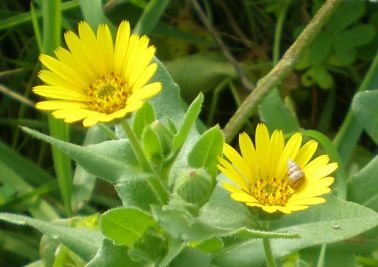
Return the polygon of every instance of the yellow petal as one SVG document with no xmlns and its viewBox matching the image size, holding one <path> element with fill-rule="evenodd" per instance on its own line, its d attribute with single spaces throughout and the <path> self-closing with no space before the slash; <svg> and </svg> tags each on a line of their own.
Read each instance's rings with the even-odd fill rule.
<svg viewBox="0 0 378 267">
<path fill-rule="evenodd" d="M 104 65 L 105 60 L 107 60 L 103 55 L 102 51 L 99 46 L 97 40 L 97 39 L 93 31 L 87 22 L 80 22 L 78 26 L 78 30 L 81 41 L 82 44 L 88 56 L 90 62 L 93 67 L 97 72 L 97 73 L 101 75 L 106 73 L 105 64 Z"/>
<path fill-rule="evenodd" d="M 122 21 L 118 28 L 117 34 L 115 42 L 114 59 L 115 60 L 114 65 L 114 69 L 116 74 L 120 75 L 122 70 L 123 65 L 125 61 L 126 55 L 129 47 L 130 31 L 130 26 L 128 22 L 126 21 Z"/>
<path fill-rule="evenodd" d="M 83 126 L 85 127 L 89 127 L 94 125 L 99 121 L 98 119 L 98 115 L 92 115 L 88 117 L 83 120 Z"/>
<path fill-rule="evenodd" d="M 131 88 L 139 78 L 148 65 L 151 61 L 155 53 L 155 47 L 151 46 L 146 49 L 140 49 L 140 50 L 136 56 L 138 59 L 135 63 L 129 74 L 129 76 L 127 80 L 129 81 Z"/>
<path fill-rule="evenodd" d="M 238 171 L 240 173 L 246 178 L 250 180 L 250 178 L 252 174 L 250 170 L 246 164 L 245 163 L 245 162 L 240 155 L 234 148 L 229 145 L 225 143 L 223 147 L 223 153 L 234 166 Z"/>
<path fill-rule="evenodd" d="M 157 64 L 150 64 L 143 72 L 133 86 L 132 89 L 133 92 L 137 91 L 147 83 L 152 77 L 155 73 L 157 69 Z"/>
<path fill-rule="evenodd" d="M 308 208 L 308 206 L 294 205 L 287 205 L 286 208 L 292 212 L 294 211 L 298 211 L 303 210 Z"/>
<path fill-rule="evenodd" d="M 279 179 L 282 179 L 287 176 L 287 163 L 288 159 L 295 159 L 301 144 L 302 140 L 302 136 L 300 133 L 296 133 L 290 138 L 283 151 L 280 158 L 276 172 L 276 176 L 275 177 Z"/>
<path fill-rule="evenodd" d="M 152 97 L 160 92 L 162 88 L 162 84 L 159 82 L 155 82 L 147 85 L 132 93 L 131 97 L 130 95 L 130 100 L 135 101 L 140 100 L 144 100 Z"/>
<path fill-rule="evenodd" d="M 80 120 L 88 116 L 93 113 L 93 112 L 86 109 L 74 108 L 72 109 L 63 109 L 54 111 L 52 114 L 54 117 L 59 119 L 64 118 L 65 120 L 65 122 L 72 122 Z"/>
<path fill-rule="evenodd" d="M 87 106 L 85 103 L 68 101 L 60 100 L 51 100 L 47 101 L 42 101 L 37 103 L 36 106 L 37 109 L 45 110 L 49 110 L 68 109 L 74 109 L 87 108 Z"/>
<path fill-rule="evenodd" d="M 244 192 L 234 192 L 236 193 L 232 193 L 231 196 L 234 200 L 242 202 L 254 203 L 255 201 L 256 203 L 258 202 L 255 198 L 248 194 Z"/>
<path fill-rule="evenodd" d="M 74 56 L 67 50 L 61 47 L 58 47 L 54 52 L 58 60 L 60 61 L 69 67 L 77 73 L 86 83 L 85 88 L 89 87 L 88 86 L 92 81 L 94 77 L 93 75 L 87 67 L 83 68 L 83 66 L 77 62 Z"/>
<path fill-rule="evenodd" d="M 75 101 L 86 102 L 87 98 L 85 95 L 78 90 L 74 90 L 66 88 L 58 87 L 54 86 L 43 85 L 39 86 L 35 86 L 32 91 L 37 94 L 45 97 L 58 99 L 67 100 L 71 100 Z"/>
<path fill-rule="evenodd" d="M 303 169 L 307 177 L 311 177 L 314 173 L 316 173 L 318 169 L 328 164 L 329 160 L 329 157 L 326 155 L 321 155 L 316 158 L 308 163 Z"/>
<path fill-rule="evenodd" d="M 248 184 L 238 171 L 227 161 L 224 159 L 220 158 L 218 159 L 220 163 L 218 166 L 218 169 L 227 177 L 234 182 L 244 190 L 249 192 L 249 188 Z"/>
<path fill-rule="evenodd" d="M 106 24 L 102 24 L 98 27 L 97 32 L 97 38 L 100 49 L 103 53 L 104 63 L 106 70 L 107 73 L 110 73 L 114 71 L 114 62 L 113 64 L 114 58 L 114 52 L 112 36 L 109 28 Z"/>
<path fill-rule="evenodd" d="M 314 169 L 307 170 L 307 172 L 309 176 L 308 178 L 311 179 L 318 179 L 327 176 L 333 172 L 337 169 L 338 165 L 337 163 L 331 163 L 324 166 L 317 168 L 316 170 Z"/>
<path fill-rule="evenodd" d="M 282 211 L 280 212 L 287 214 L 291 214 L 292 212 L 290 208 L 281 206 L 276 206 L 278 211 Z"/>
<path fill-rule="evenodd" d="M 289 202 L 289 205 L 309 205 L 320 204 L 325 202 L 325 200 L 324 198 L 316 197 L 311 197 L 309 198 L 293 200 L 292 202 L 289 198 L 288 204 Z"/>
<path fill-rule="evenodd" d="M 73 86 L 78 88 L 85 89 L 87 85 L 87 82 L 81 77 L 72 69 L 68 66 L 63 63 L 52 57 L 47 55 L 41 54 L 39 58 L 43 65 L 44 65 L 50 70 L 62 79 L 69 83 Z"/>
<path fill-rule="evenodd" d="M 273 213 L 277 211 L 278 207 L 277 209 L 277 206 L 262 206 L 261 208 L 265 211 L 269 213 Z"/>
<path fill-rule="evenodd" d="M 298 153 L 294 160 L 300 167 L 301 168 L 303 169 L 306 164 L 307 164 L 314 154 L 317 148 L 318 144 L 316 141 L 312 140 L 311 140 L 306 143 L 306 144 L 302 146 L 298 152 Z"/>
<path fill-rule="evenodd" d="M 260 168 L 260 178 L 264 179 L 268 178 L 270 165 L 268 165 L 269 159 L 270 157 L 268 147 L 269 149 L 270 140 L 268 130 L 265 124 L 260 123 L 257 125 L 255 138 L 256 148 L 257 160 L 259 164 Z"/>
<path fill-rule="evenodd" d="M 237 188 L 234 186 L 228 183 L 222 182 L 221 183 L 222 187 L 223 187 L 227 190 L 232 193 L 237 192 L 241 191 L 239 190 L 241 189 Z"/>
<path fill-rule="evenodd" d="M 139 36 L 133 35 L 132 35 L 130 39 L 129 49 L 128 49 L 126 58 L 126 62 L 125 62 L 123 67 L 122 72 L 126 80 L 130 82 L 131 86 L 135 81 L 135 77 L 134 76 L 134 81 L 131 80 L 131 74 L 133 71 L 135 67 L 139 69 L 139 62 L 141 59 L 142 63 L 140 64 L 144 64 L 145 60 L 145 56 L 149 56 L 150 54 L 147 50 L 149 40 L 147 36 L 142 36 L 140 39 Z M 133 40 L 134 36 L 136 36 L 135 41 Z M 147 55 L 145 54 L 148 53 Z"/>
<path fill-rule="evenodd" d="M 259 167 L 257 161 L 256 152 L 253 144 L 249 136 L 245 133 L 241 133 L 239 136 L 239 146 L 243 159 L 250 170 L 252 174 L 250 180 L 257 179 L 259 178 Z"/>
<path fill-rule="evenodd" d="M 284 148 L 284 137 L 282 131 L 278 130 L 275 130 L 272 135 L 271 138 L 269 148 L 270 160 L 269 158 L 268 166 L 270 166 L 269 171 L 269 178 L 272 179 L 275 177 L 278 165 L 279 160 Z"/>
<path fill-rule="evenodd" d="M 95 80 L 99 75 L 98 69 L 97 71 L 92 64 L 90 57 L 94 57 L 94 55 L 88 55 L 88 53 L 79 37 L 74 33 L 71 31 L 67 31 L 64 36 L 65 37 L 65 41 L 70 51 L 76 62 L 77 62 L 80 69 L 85 69 L 87 74 L 91 76 L 91 80 Z"/>
</svg>

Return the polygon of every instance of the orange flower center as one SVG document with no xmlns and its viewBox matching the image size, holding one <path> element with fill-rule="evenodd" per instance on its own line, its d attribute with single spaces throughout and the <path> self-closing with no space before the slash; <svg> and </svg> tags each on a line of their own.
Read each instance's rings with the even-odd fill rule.
<svg viewBox="0 0 378 267">
<path fill-rule="evenodd" d="M 275 179 L 277 178 L 269 179 L 261 179 L 254 182 L 251 186 L 251 194 L 259 203 L 263 205 L 267 205 L 272 206 L 270 205 L 284 206 L 294 191 L 289 185 L 286 179 Z"/>
<path fill-rule="evenodd" d="M 109 114 L 113 113 L 125 107 L 128 97 L 131 93 L 125 80 L 117 76 L 113 73 L 102 76 L 89 85 L 87 92 L 88 99 L 87 102 L 89 109 L 102 113 Z"/>
</svg>

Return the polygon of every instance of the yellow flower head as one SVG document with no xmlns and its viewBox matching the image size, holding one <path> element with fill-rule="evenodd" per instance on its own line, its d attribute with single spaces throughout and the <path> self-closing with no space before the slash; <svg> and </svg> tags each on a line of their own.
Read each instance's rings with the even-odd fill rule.
<svg viewBox="0 0 378 267">
<path fill-rule="evenodd" d="M 246 133 L 240 133 L 239 140 L 240 154 L 227 143 L 224 147 L 225 159 L 220 158 L 218 167 L 221 172 L 231 180 L 232 184 L 224 182 L 222 184 L 225 189 L 231 192 L 231 197 L 235 200 L 242 202 L 249 206 L 262 208 L 265 212 L 272 213 L 279 211 L 287 214 L 308 208 L 308 205 L 323 203 L 325 199 L 318 196 L 330 192 L 330 186 L 335 178 L 328 176 L 337 169 L 337 163 L 329 163 L 328 155 L 321 155 L 311 160 L 317 148 L 317 142 L 312 140 L 301 146 L 302 136 L 299 132 L 292 136 L 285 145 L 284 137 L 282 131 L 276 129 L 270 137 L 267 128 L 264 124 L 258 124 L 255 137 L 255 146 Z"/>
<path fill-rule="evenodd" d="M 119 26 L 114 44 L 108 25 L 99 25 L 96 35 L 85 21 L 78 24 L 78 35 L 70 31 L 65 33 L 65 39 L 68 49 L 60 47 L 55 51 L 56 58 L 42 54 L 39 59 L 47 69 L 40 72 L 39 76 L 47 85 L 34 86 L 33 91 L 37 94 L 48 98 L 48 100 L 37 103 L 36 108 L 44 110 L 51 110 L 54 117 L 63 119 L 68 123 L 83 120 L 83 125 L 87 127 L 100 122 L 108 122 L 123 117 L 127 114 L 140 108 L 145 100 L 155 95 L 162 89 L 159 82 L 148 83 L 157 69 L 157 65 L 151 62 L 155 52 L 155 47 L 148 46 L 149 40 L 146 36 L 141 37 L 130 33 L 130 24 L 124 20 Z"/>
</svg>

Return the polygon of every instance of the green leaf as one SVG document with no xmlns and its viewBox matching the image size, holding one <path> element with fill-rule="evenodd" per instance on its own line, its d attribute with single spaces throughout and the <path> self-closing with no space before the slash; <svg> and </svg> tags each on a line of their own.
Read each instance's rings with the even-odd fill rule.
<svg viewBox="0 0 378 267">
<path fill-rule="evenodd" d="M 132 247 L 137 240 L 141 237 L 148 228 L 155 225 L 154 220 L 147 214 L 138 209 L 132 208 L 117 208 L 108 211 L 101 216 L 100 224 L 102 233 L 107 237 L 112 240 L 118 245 L 124 245 Z"/>
<path fill-rule="evenodd" d="M 89 200 L 96 182 L 96 176 L 91 174 L 84 169 L 79 165 L 77 165 L 75 171 L 73 181 L 72 195 L 71 204 L 73 210 L 76 211 L 82 208 Z M 83 145 L 95 144 L 106 140 L 106 136 L 99 126 L 95 126 L 88 129 L 86 133 Z"/>
<path fill-rule="evenodd" d="M 341 159 L 340 155 L 337 150 L 336 146 L 332 143 L 330 139 L 322 133 L 314 130 L 306 130 L 303 134 L 318 141 L 323 147 L 327 153 L 330 157 L 330 159 L 338 164 L 338 168 L 335 172 L 335 176 L 337 192 L 337 196 L 343 199 L 347 198 L 346 197 L 346 190 L 347 192 L 346 185 L 347 177 L 343 161 Z"/>
<path fill-rule="evenodd" d="M 203 206 L 198 217 L 194 217 L 190 214 L 182 211 L 176 210 L 168 206 L 162 207 L 155 205 L 152 208 L 152 213 L 161 226 L 175 238 L 186 240 L 198 240 L 209 239 L 215 236 L 231 236 L 242 238 L 259 238 L 263 237 L 292 238 L 296 238 L 297 236 L 288 232 L 268 232 L 254 229 L 255 221 L 246 207 L 230 199 L 223 189 L 216 187 L 208 203 Z"/>
<path fill-rule="evenodd" d="M 216 166 L 218 162 L 218 158 L 221 154 L 223 149 L 224 137 L 222 132 L 218 126 L 215 126 L 205 132 L 194 145 L 188 155 L 188 162 L 191 167 L 198 168 L 202 167 L 206 169 L 211 176 L 215 176 L 217 172 L 217 168 Z"/>
<path fill-rule="evenodd" d="M 167 252 L 168 248 L 167 247 L 167 241 L 165 236 L 160 229 L 149 227 L 143 234 L 135 243 L 133 247 L 129 249 L 129 253 L 132 258 L 138 261 L 146 261 L 155 263 L 160 261 Z"/>
<path fill-rule="evenodd" d="M 8 29 L 16 27 L 25 23 L 29 23 L 32 19 L 32 17 L 31 12 L 24 12 L 13 16 L 7 17 L 5 19 L 5 17 L 0 20 L 0 30 Z M 71 1 L 68 1 L 61 4 L 61 11 L 64 11 L 76 8 L 80 4 L 75 0 Z M 37 18 L 42 16 L 42 12 L 37 11 L 36 14 Z"/>
<path fill-rule="evenodd" d="M 174 154 L 175 154 L 180 150 L 186 139 L 198 116 L 200 112 L 203 101 L 203 94 L 199 94 L 189 107 L 186 113 L 181 126 L 179 129 L 178 133 L 174 136 L 172 148 Z"/>
<path fill-rule="evenodd" d="M 280 129 L 285 132 L 289 133 L 299 130 L 299 124 L 294 111 L 292 111 L 286 106 L 281 98 L 277 89 L 273 89 L 264 99 L 259 106 L 259 112 L 261 120 L 265 123 L 271 131 L 276 129 Z"/>
<path fill-rule="evenodd" d="M 365 44 L 371 41 L 374 37 L 376 33 L 374 26 L 366 24 L 360 24 L 352 28 L 337 35 L 335 41 L 337 43 L 337 47 L 343 46 L 354 47 L 360 46 Z"/>
<path fill-rule="evenodd" d="M 165 267 L 169 265 L 171 261 L 175 259 L 178 254 L 185 248 L 186 241 L 181 240 L 179 239 L 175 239 L 168 236 L 168 251 L 160 262 L 160 266 L 163 267 Z"/>
<path fill-rule="evenodd" d="M 372 210 L 351 202 L 344 201 L 330 196 L 325 204 L 314 206 L 304 211 L 298 212 L 292 215 L 286 216 L 274 222 L 273 226 L 276 231 L 289 232 L 299 234 L 300 238 L 295 240 L 285 239 L 271 239 L 272 249 L 275 257 L 282 257 L 300 249 L 316 245 L 331 243 L 350 238 L 366 231 L 378 225 L 378 214 Z M 218 253 L 211 262 L 221 267 L 239 267 L 256 266 L 265 262 L 265 256 L 261 240 L 248 240 L 225 248 Z"/>
<path fill-rule="evenodd" d="M 352 109 L 361 125 L 367 132 L 372 139 L 378 144 L 378 116 L 377 118 L 378 110 L 378 90 L 374 90 L 370 91 L 366 91 L 357 93 L 354 98 L 352 104 Z"/>
<path fill-rule="evenodd" d="M 119 140 L 107 141 L 99 144 L 86 146 L 86 147 L 76 145 L 56 139 L 33 130 L 23 127 L 22 128 L 24 131 L 33 136 L 51 144 L 65 153 L 79 164 L 90 173 L 100 177 L 110 182 L 117 182 L 119 179 L 127 174 L 131 176 L 136 172 L 140 171 L 137 166 L 137 161 L 127 140 Z"/>
<path fill-rule="evenodd" d="M 185 113 L 184 108 L 185 110 L 186 105 L 180 96 L 180 90 L 177 84 L 173 81 L 171 76 L 168 72 L 165 66 L 155 57 L 154 62 L 158 64 L 158 68 L 152 80 L 153 81 L 157 81 L 162 83 L 163 90 L 155 97 L 150 101 L 154 108 L 157 119 L 161 119 L 167 117 L 171 119 L 177 129 L 180 128 Z"/>
<path fill-rule="evenodd" d="M 104 239 L 102 244 L 95 257 L 85 266 L 90 267 L 123 267 L 127 266 L 138 267 L 145 267 L 147 266 L 145 262 L 136 262 L 132 260 L 128 254 L 128 247 L 115 245 L 112 241 L 108 239 Z"/>
<path fill-rule="evenodd" d="M 167 68 L 176 82 L 180 85 L 182 97 L 188 101 L 190 101 L 201 92 L 205 93 L 215 88 L 218 83 L 228 77 L 232 78 L 237 76 L 235 70 L 226 58 L 220 53 L 211 53 L 207 52 L 205 53 L 199 53 L 192 55 L 175 59 L 166 64 Z"/>
<path fill-rule="evenodd" d="M 328 32 L 319 32 L 314 41 L 311 45 L 309 49 L 309 51 L 308 60 L 311 65 L 321 64 L 329 55 L 331 53 L 333 36 Z"/>
<path fill-rule="evenodd" d="M 79 0 L 81 10 L 86 21 L 91 25 L 92 29 L 96 31 L 99 24 L 104 23 L 108 24 L 111 28 L 112 26 L 110 22 L 109 24 L 109 20 L 106 17 L 103 11 L 102 2 L 101 0 Z"/>
<path fill-rule="evenodd" d="M 22 156 L 10 147 L 4 143 L 0 141 L 0 162 L 6 165 L 26 181 L 34 185 L 40 185 L 45 183 L 48 181 L 52 181 L 54 178 L 48 173 L 36 164 L 30 160 Z"/>
<path fill-rule="evenodd" d="M 84 228 L 74 228 L 66 227 L 51 223 L 23 216 L 6 213 L 0 213 L 0 220 L 6 221 L 14 224 L 23 225 L 27 225 L 33 227 L 49 237 L 62 243 L 79 256 L 84 260 L 88 261 L 94 257 L 102 241 L 102 237 L 100 233 Z"/>
<path fill-rule="evenodd" d="M 190 243 L 192 246 L 199 249 L 204 252 L 209 253 L 215 253 L 224 247 L 224 243 L 221 238 L 217 237 L 215 237 L 213 238 Z"/>
<path fill-rule="evenodd" d="M 140 140 L 144 128 L 148 125 L 152 123 L 156 119 L 154 110 L 152 106 L 149 102 L 145 102 L 145 104 L 140 109 L 136 111 L 133 123 L 133 128 L 135 133 Z"/>
<path fill-rule="evenodd" d="M 356 21 L 361 17 L 362 17 L 365 11 L 365 3 L 364 3 L 360 1 L 344 1 L 339 7 L 335 13 L 332 16 L 328 22 L 327 26 L 330 30 L 336 34 L 345 29 L 350 25 Z"/>
<path fill-rule="evenodd" d="M 128 179 L 123 179 L 116 184 L 115 187 L 119 197 L 122 200 L 123 206 L 134 207 L 140 208 L 145 211 L 150 211 L 150 205 L 160 203 L 156 196 L 153 189 L 147 179 L 158 179 L 147 174 L 141 174 L 137 175 L 133 175 L 126 178 Z"/>
<path fill-rule="evenodd" d="M 134 33 L 141 35 L 149 33 L 152 30 L 163 14 L 169 2 L 169 0 L 151 0 L 144 9 L 142 14 L 137 24 L 134 29 Z"/>
<path fill-rule="evenodd" d="M 0 182 L 8 187 L 13 190 L 17 192 L 18 196 L 24 196 L 33 192 L 34 188 L 29 184 L 20 176 L 12 169 L 11 169 L 6 165 L 0 161 Z M 34 217 L 45 220 L 51 220 L 59 218 L 58 214 L 55 211 L 47 202 L 43 200 L 39 197 L 31 197 L 31 199 L 27 201 L 23 202 L 22 208 L 23 208 L 30 212 L 32 215 Z M 5 202 L 2 208 L 7 207 Z"/>
<path fill-rule="evenodd" d="M 141 139 L 142 147 L 144 152 L 149 160 L 153 162 L 157 165 L 161 163 L 163 159 L 163 148 L 159 137 L 155 131 L 153 130 L 151 126 L 148 126 L 144 128 Z"/>
<path fill-rule="evenodd" d="M 366 166 L 357 173 L 351 177 L 351 178 L 348 182 L 348 199 L 375 210 L 378 211 L 378 196 L 377 192 L 376 187 L 378 183 L 378 177 L 377 173 L 378 167 L 378 156 L 375 156 Z"/>
<path fill-rule="evenodd" d="M 211 255 L 207 253 L 202 252 L 201 250 L 196 249 L 187 247 L 173 260 L 170 266 L 171 267 L 194 267 L 192 266 L 201 267 L 210 267 Z"/>
</svg>

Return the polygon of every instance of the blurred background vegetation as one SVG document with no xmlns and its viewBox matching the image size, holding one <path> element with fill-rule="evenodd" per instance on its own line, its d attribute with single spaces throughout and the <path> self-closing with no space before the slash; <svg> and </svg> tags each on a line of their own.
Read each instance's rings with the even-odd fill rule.
<svg viewBox="0 0 378 267">
<path fill-rule="evenodd" d="M 157 48 L 157 57 L 165 63 L 174 80 L 180 85 L 182 98 L 190 103 L 200 91 L 204 92 L 206 101 L 200 118 L 209 126 L 219 123 L 223 127 L 249 92 L 242 83 L 234 67 L 224 55 L 225 48 L 232 54 L 254 86 L 270 70 L 307 24 L 324 1 L 315 0 L 204 0 L 199 2 L 211 27 L 224 42 L 223 49 L 214 39 L 189 0 L 170 0 L 158 22 L 149 29 L 143 29 Z M 33 103 L 39 98 L 31 93 L 32 86 L 40 82 L 37 76 L 40 66 L 38 57 L 41 46 L 39 29 L 43 15 L 42 0 L 27 1 L 1 0 L 0 8 L 0 211 L 29 214 L 34 217 L 48 220 L 64 217 L 65 213 L 54 171 L 50 147 L 21 132 L 17 125 L 24 125 L 44 132 L 48 132 L 47 115 L 35 110 Z M 316 129 L 333 138 L 341 127 L 357 90 L 378 89 L 378 72 L 374 73 L 370 82 L 360 89 L 370 66 L 377 56 L 378 38 L 378 3 L 373 1 L 351 0 L 343 3 L 301 58 L 293 71 L 278 88 L 279 97 L 269 95 L 269 101 L 259 107 L 259 111 L 244 129 L 251 132 L 254 124 L 262 119 L 275 125 L 299 124 L 302 128 Z M 39 258 L 39 234 L 30 230 L 0 223 L 0 266 L 19 266 Z M 93 214 L 121 204 L 110 186 L 87 176 L 79 170 L 75 174 L 75 185 L 72 189 L 72 203 L 74 214 Z M 115 25 L 126 18 L 134 26 L 150 1 L 144 0 L 109 0 L 102 2 L 105 15 Z M 355 124 L 349 124 L 351 128 L 359 130 L 354 136 L 355 141 L 348 149 L 352 152 L 343 160 L 354 164 L 346 164 L 349 175 L 365 164 L 378 152 L 375 143 Z M 78 1 L 62 1 L 63 16 L 62 21 L 63 30 L 76 30 L 77 23 L 83 19 L 83 4 Z M 97 134 L 98 128 L 87 134 L 80 124 L 70 126 L 70 140 L 77 144 L 98 142 L 106 137 Z M 274 122 L 277 110 L 284 110 L 290 115 L 280 117 L 284 121 Z M 268 110 L 273 104 L 279 109 Z"/>
</svg>

